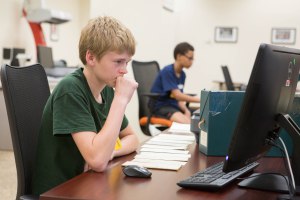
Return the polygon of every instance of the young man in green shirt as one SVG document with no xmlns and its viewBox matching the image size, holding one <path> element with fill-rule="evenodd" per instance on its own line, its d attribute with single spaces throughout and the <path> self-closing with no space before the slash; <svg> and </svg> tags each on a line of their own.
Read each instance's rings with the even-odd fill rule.
<svg viewBox="0 0 300 200">
<path fill-rule="evenodd" d="M 126 107 L 138 85 L 135 81 L 124 77 L 127 72 L 127 64 L 131 59 L 135 52 L 135 41 L 133 36 L 129 30 L 114 18 L 110 17 L 99 17 L 89 21 L 82 31 L 79 43 L 79 54 L 84 67 L 67 76 L 56 86 L 47 102 L 43 112 L 42 123 L 39 136 L 36 165 L 33 181 L 33 193 L 38 195 L 56 186 L 89 169 L 99 172 L 105 171 L 109 161 L 115 157 L 128 154 L 136 150 L 138 146 L 138 140 L 133 130 L 124 114 Z"/>
</svg>

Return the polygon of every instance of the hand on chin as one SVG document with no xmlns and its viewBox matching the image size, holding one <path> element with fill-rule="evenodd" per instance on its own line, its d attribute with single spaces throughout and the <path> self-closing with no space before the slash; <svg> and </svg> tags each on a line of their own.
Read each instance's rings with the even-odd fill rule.
<svg viewBox="0 0 300 200">
<path fill-rule="evenodd" d="M 116 87 L 116 79 L 107 83 L 107 86 L 114 88 Z"/>
</svg>

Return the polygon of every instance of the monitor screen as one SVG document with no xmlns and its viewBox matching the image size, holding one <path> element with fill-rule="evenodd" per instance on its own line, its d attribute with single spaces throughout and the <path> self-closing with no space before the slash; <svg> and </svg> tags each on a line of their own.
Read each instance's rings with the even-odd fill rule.
<svg viewBox="0 0 300 200">
<path fill-rule="evenodd" d="M 39 63 L 45 68 L 53 68 L 54 66 L 54 64 L 52 52 L 52 48 L 50 47 L 38 45 L 37 48 L 37 55 L 38 63 Z"/>
<path fill-rule="evenodd" d="M 243 167 L 252 162 L 257 160 L 263 156 L 272 146 L 268 144 L 267 139 L 277 139 L 281 126 L 277 117 L 281 114 L 288 114 L 292 105 L 298 80 L 300 63 L 300 50 L 266 44 L 261 44 L 259 48 L 245 94 L 243 102 L 232 138 L 224 164 L 223 171 L 228 172 Z M 295 177 L 299 180 L 300 177 Z"/>
<path fill-rule="evenodd" d="M 23 54 L 25 53 L 25 49 L 21 48 L 13 48 L 12 50 L 11 65 L 14 66 L 20 66 L 19 60 L 17 59 L 17 55 L 19 54 Z"/>
</svg>

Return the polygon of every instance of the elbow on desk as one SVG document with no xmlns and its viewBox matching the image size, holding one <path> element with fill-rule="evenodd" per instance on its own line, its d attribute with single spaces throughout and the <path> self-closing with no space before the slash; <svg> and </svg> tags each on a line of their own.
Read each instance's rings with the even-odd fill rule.
<svg viewBox="0 0 300 200">
<path fill-rule="evenodd" d="M 90 165 L 91 169 L 96 172 L 102 172 L 106 170 L 108 163 L 107 161 L 106 163 L 102 162 L 104 163 L 94 164 Z"/>
<path fill-rule="evenodd" d="M 107 160 L 103 158 L 99 159 L 99 158 L 97 159 L 92 159 L 88 161 L 87 160 L 88 168 L 88 169 L 92 169 L 92 170 L 97 172 L 101 172 L 105 171 L 105 170 L 107 167 L 109 160 Z"/>
</svg>

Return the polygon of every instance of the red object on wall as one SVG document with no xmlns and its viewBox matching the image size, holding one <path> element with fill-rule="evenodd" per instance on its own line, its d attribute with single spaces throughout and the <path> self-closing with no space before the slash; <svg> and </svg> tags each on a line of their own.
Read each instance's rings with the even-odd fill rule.
<svg viewBox="0 0 300 200">
<path fill-rule="evenodd" d="M 29 24 L 31 28 L 32 32 L 34 36 L 36 47 L 39 45 L 46 46 L 46 44 L 44 34 L 40 23 L 35 23 L 29 22 Z"/>
<path fill-rule="evenodd" d="M 46 46 L 46 43 L 44 35 L 42 28 L 41 23 L 36 23 L 30 22 L 27 20 L 29 24 L 33 34 L 36 46 L 37 47 L 39 45 Z M 26 15 L 27 15 L 25 10 L 23 8 L 23 15 L 26 19 Z"/>
</svg>

